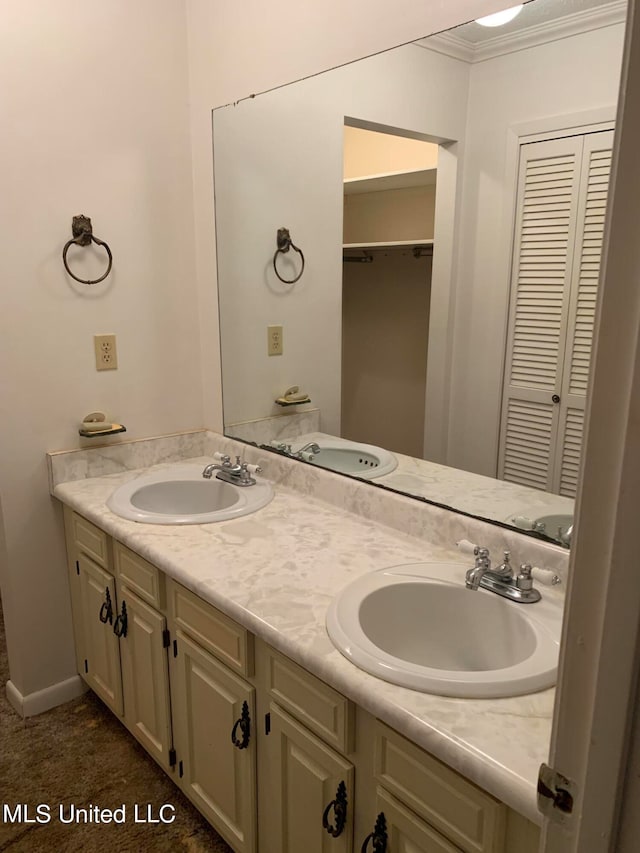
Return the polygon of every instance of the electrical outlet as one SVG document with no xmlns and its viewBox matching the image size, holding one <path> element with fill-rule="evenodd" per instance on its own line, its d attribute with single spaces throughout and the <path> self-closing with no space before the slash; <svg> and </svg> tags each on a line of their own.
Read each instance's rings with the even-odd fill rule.
<svg viewBox="0 0 640 853">
<path fill-rule="evenodd" d="M 279 325 L 267 326 L 268 338 L 268 356 L 283 355 L 283 327 Z"/>
<path fill-rule="evenodd" d="M 100 371 L 105 370 L 113 370 L 118 368 L 117 360 L 116 339 L 115 334 L 94 335 L 94 343 L 96 370 Z"/>
</svg>

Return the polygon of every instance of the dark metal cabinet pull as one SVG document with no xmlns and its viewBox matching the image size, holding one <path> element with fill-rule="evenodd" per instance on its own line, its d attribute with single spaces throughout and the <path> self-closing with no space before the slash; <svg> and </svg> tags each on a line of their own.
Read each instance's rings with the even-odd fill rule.
<svg viewBox="0 0 640 853">
<path fill-rule="evenodd" d="M 107 623 L 112 624 L 113 620 L 113 609 L 109 589 L 107 586 L 105 589 L 105 599 L 101 607 L 99 615 L 100 621 L 103 623 Z"/>
<path fill-rule="evenodd" d="M 367 853 L 369 841 L 372 841 L 372 853 L 386 853 L 387 847 L 386 817 L 382 811 L 378 816 L 376 820 L 374 831 L 367 836 L 364 841 L 361 849 L 361 853 Z"/>
<path fill-rule="evenodd" d="M 345 827 L 347 816 L 347 795 L 345 782 L 341 781 L 337 788 L 335 799 L 330 802 L 325 808 L 322 819 L 322 825 L 329 835 L 335 838 L 341 834 Z M 329 824 L 329 813 L 333 808 L 334 824 Z"/>
<path fill-rule="evenodd" d="M 241 716 L 235 721 L 231 734 L 231 738 L 233 745 L 239 749 L 245 749 L 249 746 L 251 723 L 247 701 L 243 701 Z M 240 739 L 237 735 L 238 728 L 242 735 Z"/>
<path fill-rule="evenodd" d="M 121 609 L 121 613 L 117 616 L 113 627 L 113 631 L 116 636 L 124 638 L 127 636 L 128 620 L 126 604 L 123 600 Z"/>
</svg>

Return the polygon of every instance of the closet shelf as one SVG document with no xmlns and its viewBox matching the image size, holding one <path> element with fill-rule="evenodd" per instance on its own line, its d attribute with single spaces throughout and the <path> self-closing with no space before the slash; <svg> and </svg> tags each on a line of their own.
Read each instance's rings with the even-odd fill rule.
<svg viewBox="0 0 640 853">
<path fill-rule="evenodd" d="M 347 179 L 344 180 L 344 195 L 372 192 L 394 189 L 434 185 L 436 181 L 437 168 L 413 170 L 387 173 Z"/>
<path fill-rule="evenodd" d="M 374 249 L 381 249 L 403 247 L 433 247 L 434 243 L 434 239 L 419 239 L 417 240 L 387 241 L 379 242 L 369 242 L 347 243 L 343 244 L 343 250 Z"/>
</svg>

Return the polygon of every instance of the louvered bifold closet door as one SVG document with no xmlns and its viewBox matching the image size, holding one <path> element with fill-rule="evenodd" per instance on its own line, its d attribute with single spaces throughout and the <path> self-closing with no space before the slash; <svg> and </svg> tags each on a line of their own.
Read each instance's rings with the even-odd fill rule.
<svg viewBox="0 0 640 853">
<path fill-rule="evenodd" d="M 521 145 L 513 260 L 510 314 L 502 414 L 498 476 L 503 479 L 547 491 L 551 491 L 553 480 L 553 459 L 559 428 L 559 397 L 562 385 L 562 368 L 569 311 L 569 297 L 576 228 L 582 145 L 582 137 L 571 137 L 563 139 Z"/>
<path fill-rule="evenodd" d="M 584 137 L 577 226 L 570 296 L 570 307 L 564 363 L 564 375 L 561 393 L 558 445 L 552 491 L 575 498 L 579 474 L 582 447 L 584 414 L 589 374 L 609 181 L 610 177 L 613 139 L 613 130 L 589 134 Z"/>
</svg>

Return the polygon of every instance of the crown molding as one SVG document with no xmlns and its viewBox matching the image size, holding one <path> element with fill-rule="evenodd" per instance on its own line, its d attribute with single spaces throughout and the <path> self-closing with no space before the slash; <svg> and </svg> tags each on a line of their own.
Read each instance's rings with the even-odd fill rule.
<svg viewBox="0 0 640 853">
<path fill-rule="evenodd" d="M 471 44 L 455 34 L 455 30 L 443 33 L 414 42 L 420 47 L 440 53 L 470 63 L 479 62 L 591 31 L 622 23 L 626 20 L 627 4 L 626 0 L 616 0 L 616 2 L 568 15 L 564 17 L 539 24 L 517 32 L 500 35 L 475 45 Z"/>
</svg>

